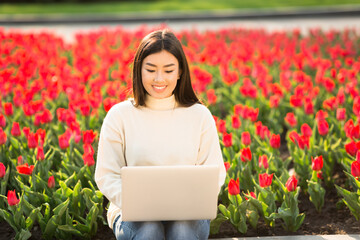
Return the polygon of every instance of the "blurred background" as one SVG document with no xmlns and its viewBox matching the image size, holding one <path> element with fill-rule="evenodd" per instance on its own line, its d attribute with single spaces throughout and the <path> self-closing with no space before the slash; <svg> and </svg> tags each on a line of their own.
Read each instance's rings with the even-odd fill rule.
<svg viewBox="0 0 360 240">
<path fill-rule="evenodd" d="M 292 0 L 288 1 L 282 0 L 160 0 L 148 0 L 136 1 L 126 0 L 110 1 L 88 0 L 2 0 L 0 6 L 0 26 L 6 29 L 18 29 L 22 31 L 41 31 L 45 29 L 61 35 L 68 41 L 72 41 L 76 32 L 93 30 L 103 27 L 111 28 L 119 26 L 132 29 L 137 28 L 142 25 L 153 26 L 164 24 L 174 30 L 190 29 L 207 30 L 229 27 L 262 28 L 271 31 L 292 29 L 296 28 L 304 34 L 311 28 L 333 29 L 358 28 L 360 24 L 360 0 Z"/>
</svg>

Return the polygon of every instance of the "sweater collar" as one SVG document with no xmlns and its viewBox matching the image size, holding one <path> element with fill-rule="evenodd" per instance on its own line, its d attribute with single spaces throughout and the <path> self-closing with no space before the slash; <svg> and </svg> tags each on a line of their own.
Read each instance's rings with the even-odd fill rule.
<svg viewBox="0 0 360 240">
<path fill-rule="evenodd" d="M 173 94 L 169 97 L 160 99 L 152 97 L 151 95 L 147 94 L 146 93 L 145 104 L 147 108 L 154 110 L 171 110 L 175 108 L 177 106 L 174 94 Z"/>
</svg>

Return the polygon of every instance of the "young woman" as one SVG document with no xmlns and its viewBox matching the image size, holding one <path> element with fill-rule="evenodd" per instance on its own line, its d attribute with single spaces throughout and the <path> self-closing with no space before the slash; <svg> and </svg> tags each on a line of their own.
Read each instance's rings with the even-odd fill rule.
<svg viewBox="0 0 360 240">
<path fill-rule="evenodd" d="M 136 52 L 133 64 L 133 92 L 134 98 L 117 104 L 110 109 L 105 118 L 101 129 L 95 174 L 95 180 L 100 190 L 110 202 L 107 216 L 109 225 L 113 230 L 118 240 L 123 239 L 208 239 L 210 220 L 186 221 L 136 222 L 127 222 L 121 220 L 121 180 L 120 169 L 124 166 L 179 165 L 219 165 L 219 191 L 224 181 L 226 172 L 224 166 L 215 122 L 209 110 L 200 103 L 192 88 L 188 64 L 180 42 L 173 33 L 167 30 L 160 30 L 151 33 L 143 39 Z"/>
</svg>

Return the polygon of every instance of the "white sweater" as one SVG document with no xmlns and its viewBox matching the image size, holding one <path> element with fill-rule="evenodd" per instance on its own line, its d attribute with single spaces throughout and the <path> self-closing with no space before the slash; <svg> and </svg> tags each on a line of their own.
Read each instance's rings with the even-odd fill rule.
<svg viewBox="0 0 360 240">
<path fill-rule="evenodd" d="M 204 105 L 195 104 L 190 107 L 182 107 L 177 104 L 174 95 L 164 99 L 156 99 L 147 94 L 146 101 L 146 107 L 135 107 L 132 99 L 114 105 L 109 111 L 104 119 L 100 134 L 95 173 L 95 180 L 99 189 L 110 202 L 107 217 L 108 223 L 111 229 L 115 219 L 121 212 L 121 180 L 120 169 L 124 166 L 180 165 L 219 165 L 219 191 L 225 180 L 226 171 L 224 165 L 215 122 L 209 110 Z"/>
</svg>

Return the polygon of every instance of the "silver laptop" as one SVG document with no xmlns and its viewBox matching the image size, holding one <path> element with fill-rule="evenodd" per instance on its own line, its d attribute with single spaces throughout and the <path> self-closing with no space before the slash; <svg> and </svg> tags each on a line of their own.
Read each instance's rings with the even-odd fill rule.
<svg viewBox="0 0 360 240">
<path fill-rule="evenodd" d="M 187 166 L 147 166 L 125 167 L 121 168 L 122 184 L 122 221 L 157 221 L 215 219 L 217 212 L 219 167 L 215 165 Z"/>
</svg>

